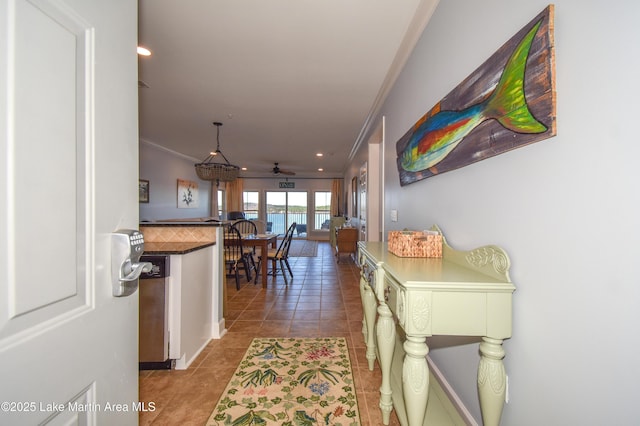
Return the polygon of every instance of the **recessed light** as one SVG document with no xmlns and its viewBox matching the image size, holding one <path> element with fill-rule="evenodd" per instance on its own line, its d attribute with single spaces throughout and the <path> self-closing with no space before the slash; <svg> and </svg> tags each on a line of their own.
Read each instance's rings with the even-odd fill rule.
<svg viewBox="0 0 640 426">
<path fill-rule="evenodd" d="M 323 155 L 323 153 L 319 152 L 317 153 L 316 154 L 317 157 L 322 157 Z"/>
<path fill-rule="evenodd" d="M 246 171 L 247 169 L 247 167 L 242 167 L 241 170 Z"/>
<path fill-rule="evenodd" d="M 322 172 L 323 170 L 323 168 L 318 168 L 318 171 Z"/>
<path fill-rule="evenodd" d="M 151 55 L 151 51 L 148 49 L 141 46 L 138 46 L 137 49 L 137 54 L 143 56 L 149 56 Z"/>
</svg>

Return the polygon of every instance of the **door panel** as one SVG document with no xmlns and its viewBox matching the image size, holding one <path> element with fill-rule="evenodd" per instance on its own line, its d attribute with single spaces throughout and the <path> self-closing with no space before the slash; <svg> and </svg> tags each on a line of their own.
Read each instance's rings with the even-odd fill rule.
<svg viewBox="0 0 640 426">
<path fill-rule="evenodd" d="M 7 209 L 13 218 L 12 234 L 8 238 L 10 261 L 7 266 L 14 278 L 10 283 L 7 311 L 0 319 L 0 337 L 32 327 L 43 321 L 86 305 L 87 281 L 82 271 L 87 271 L 84 253 L 86 246 L 84 229 L 76 238 L 57 239 L 59 235 L 76 236 L 76 228 L 84 228 L 88 212 L 85 206 L 84 170 L 90 166 L 84 156 L 87 140 L 81 132 L 76 138 L 76 127 L 84 127 L 87 118 L 80 107 L 77 112 L 77 99 L 85 99 L 87 95 L 83 79 L 76 79 L 76 69 L 81 76 L 91 72 L 91 64 L 85 58 L 83 46 L 90 45 L 88 28 L 49 3 L 46 12 L 27 2 L 16 2 L 15 24 L 15 55 L 10 66 L 17 71 L 12 78 L 14 104 L 8 107 L 15 120 L 10 124 L 13 136 L 8 147 L 13 154 L 14 167 L 12 197 L 7 199 Z M 67 271 L 69 276 L 55 285 L 42 285 L 55 270 Z M 52 250 L 40 241 L 57 241 L 56 250 Z M 44 46 L 42 54 L 34 54 L 33 45 Z M 42 208 L 45 206 L 65 208 Z"/>
<path fill-rule="evenodd" d="M 137 336 L 138 294 L 123 298 L 111 297 L 110 234 L 118 228 L 137 228 L 138 216 L 137 191 L 138 167 L 137 112 L 137 61 L 135 50 L 137 35 L 137 2 L 130 0 L 0 0 L 0 43 L 0 176 L 0 400 L 10 403 L 0 411 L 0 424 L 137 424 Z"/>
</svg>

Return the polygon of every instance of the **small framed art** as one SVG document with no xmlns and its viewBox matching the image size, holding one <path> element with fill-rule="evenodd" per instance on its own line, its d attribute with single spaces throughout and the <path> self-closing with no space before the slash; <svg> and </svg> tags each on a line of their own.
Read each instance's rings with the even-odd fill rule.
<svg viewBox="0 0 640 426">
<path fill-rule="evenodd" d="M 178 208 L 198 208 L 198 184 L 195 182 L 187 180 L 177 179 L 177 204 Z"/>
</svg>

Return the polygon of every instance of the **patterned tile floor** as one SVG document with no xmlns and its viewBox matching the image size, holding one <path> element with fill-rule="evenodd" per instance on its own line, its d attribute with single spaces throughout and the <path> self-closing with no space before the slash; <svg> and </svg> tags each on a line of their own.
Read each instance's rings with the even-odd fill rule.
<svg viewBox="0 0 640 426">
<path fill-rule="evenodd" d="M 378 405 L 380 376 L 378 367 L 372 372 L 368 370 L 362 331 L 362 310 L 358 284 L 359 272 L 352 260 L 345 257 L 337 264 L 329 243 L 319 243 L 317 257 L 290 257 L 294 277 L 286 287 L 282 276 L 270 277 L 268 287 L 264 289 L 251 283 L 243 283 L 240 290 L 236 290 L 234 279 L 228 281 L 226 325 L 229 332 L 221 339 L 212 341 L 187 370 L 155 371 L 140 371 L 139 401 L 154 402 L 157 410 L 150 412 L 140 412 L 140 425 L 204 425 L 252 339 L 256 337 L 318 337 L 341 336 L 347 338 L 351 353 L 351 360 L 357 388 L 357 394 L 362 424 L 374 426 L 383 425 Z M 390 425 L 399 425 L 397 418 L 392 412 Z"/>
</svg>

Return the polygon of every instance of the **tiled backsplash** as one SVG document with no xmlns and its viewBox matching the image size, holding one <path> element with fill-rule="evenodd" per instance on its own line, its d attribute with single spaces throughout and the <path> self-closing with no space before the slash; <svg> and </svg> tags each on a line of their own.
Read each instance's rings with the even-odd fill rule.
<svg viewBox="0 0 640 426">
<path fill-rule="evenodd" d="M 140 231 L 143 233 L 145 242 L 208 242 L 215 241 L 216 237 L 216 227 L 208 226 L 169 226 L 165 227 L 161 226 L 148 226 L 140 225 Z"/>
</svg>

